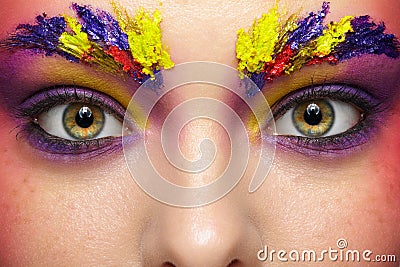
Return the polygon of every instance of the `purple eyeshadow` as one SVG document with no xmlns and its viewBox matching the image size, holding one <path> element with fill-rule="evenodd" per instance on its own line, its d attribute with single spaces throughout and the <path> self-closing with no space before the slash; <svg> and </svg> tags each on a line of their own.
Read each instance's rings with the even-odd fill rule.
<svg viewBox="0 0 400 267">
<path fill-rule="evenodd" d="M 122 137 L 109 137 L 85 140 L 68 140 L 55 136 L 49 134 L 42 129 L 35 120 L 40 114 L 58 105 L 73 103 L 87 103 L 98 106 L 105 111 L 113 115 L 122 121 L 126 110 L 117 102 L 106 95 L 89 89 L 64 86 L 45 90 L 36 94 L 23 102 L 18 108 L 17 116 L 21 121 L 22 130 L 18 135 L 23 135 L 30 145 L 42 152 L 45 158 L 57 160 L 58 159 L 67 160 L 86 159 L 96 157 L 102 154 L 107 154 L 122 148 Z M 136 140 L 138 136 L 133 135 L 126 140 L 132 139 L 132 142 Z"/>
<path fill-rule="evenodd" d="M 314 99 L 328 98 L 334 100 L 338 100 L 355 105 L 362 110 L 362 118 L 355 126 L 343 133 L 331 136 L 314 138 L 299 136 L 276 135 L 274 140 L 283 149 L 292 151 L 296 151 L 309 156 L 318 155 L 325 155 L 334 156 L 340 154 L 347 154 L 360 148 L 363 144 L 367 143 L 370 139 L 379 129 L 377 126 L 383 123 L 385 118 L 384 114 L 390 107 L 369 94 L 360 89 L 346 85 L 325 85 L 309 87 L 298 90 L 288 95 L 272 107 L 275 119 L 276 120 L 295 106 L 303 101 Z"/>
<path fill-rule="evenodd" d="M 35 116 L 46 110 L 47 110 L 55 106 L 75 102 L 89 103 L 95 105 L 99 105 L 108 112 L 113 114 L 122 119 L 126 110 L 120 104 L 105 94 L 90 89 L 71 86 L 63 86 L 43 90 L 26 100 L 20 105 L 19 110 L 25 114 L 31 116 Z"/>
<path fill-rule="evenodd" d="M 21 134 L 33 148 L 37 149 L 44 158 L 52 160 L 72 161 L 83 160 L 87 160 L 98 157 L 103 154 L 105 155 L 122 149 L 122 137 L 110 137 L 81 141 L 73 141 L 60 138 L 50 135 L 38 126 L 31 123 L 26 125 L 18 135 L 18 138 Z"/>
</svg>

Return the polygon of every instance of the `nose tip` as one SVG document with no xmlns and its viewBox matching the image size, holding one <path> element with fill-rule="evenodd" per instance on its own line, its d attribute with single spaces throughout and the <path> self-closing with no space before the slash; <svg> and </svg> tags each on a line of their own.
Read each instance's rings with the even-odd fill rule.
<svg viewBox="0 0 400 267">
<path fill-rule="evenodd" d="M 160 266 L 169 267 L 174 266 L 179 267 L 200 266 L 215 267 L 260 266 L 260 262 L 257 259 L 257 253 L 261 243 L 261 239 L 255 227 L 248 221 L 233 210 L 225 210 L 220 207 L 206 207 L 194 209 L 179 209 L 168 207 L 168 213 L 164 210 L 160 216 L 149 225 L 143 237 L 143 256 L 144 266 Z"/>
</svg>

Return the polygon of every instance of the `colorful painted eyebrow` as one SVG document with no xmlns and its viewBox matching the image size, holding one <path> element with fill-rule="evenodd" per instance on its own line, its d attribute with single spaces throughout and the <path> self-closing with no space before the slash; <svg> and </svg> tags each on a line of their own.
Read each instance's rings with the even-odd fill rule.
<svg viewBox="0 0 400 267">
<path fill-rule="evenodd" d="M 82 62 L 97 65 L 110 73 L 127 73 L 138 82 L 142 83 L 162 68 L 167 69 L 172 68 L 174 64 L 162 43 L 160 26 L 161 16 L 157 9 L 151 14 L 141 8 L 132 19 L 123 9 L 112 3 L 116 15 L 116 19 L 109 13 L 99 9 L 93 10 L 91 6 L 83 6 L 73 3 L 72 8 L 76 14 L 76 18 L 64 15 L 48 18 L 45 13 L 36 17 L 36 24 L 20 24 L 12 34 L 5 40 L 0 42 L 0 47 L 32 49 L 40 53 L 48 55 L 58 54 L 73 62 Z"/>
<path fill-rule="evenodd" d="M 266 82 L 270 82 L 281 76 L 289 74 L 307 65 L 319 64 L 325 62 L 336 64 L 342 61 L 365 54 L 384 54 L 391 58 L 398 58 L 400 49 L 399 42 L 393 34 L 385 34 L 385 23 L 375 24 L 368 15 L 359 17 L 345 16 L 337 22 L 330 22 L 327 26 L 323 25 L 324 20 L 329 11 L 329 2 L 323 2 L 322 10 L 316 13 L 312 12 L 305 18 L 299 19 L 296 14 L 291 15 L 284 23 L 280 22 L 277 4 L 266 14 L 256 21 L 247 32 L 243 29 L 239 29 L 236 47 L 236 52 L 238 60 L 238 69 L 243 75 L 247 75 L 261 90 Z M 250 96 L 257 92 L 252 89 L 246 93 Z"/>
</svg>

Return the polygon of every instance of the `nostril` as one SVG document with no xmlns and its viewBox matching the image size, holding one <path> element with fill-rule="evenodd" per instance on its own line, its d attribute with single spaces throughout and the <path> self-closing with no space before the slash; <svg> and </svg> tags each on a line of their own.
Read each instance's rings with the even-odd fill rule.
<svg viewBox="0 0 400 267">
<path fill-rule="evenodd" d="M 241 264 L 239 260 L 235 259 L 231 261 L 227 266 L 228 267 L 239 267 Z M 162 264 L 162 267 L 176 267 L 173 263 L 169 262 L 166 262 Z"/>
<path fill-rule="evenodd" d="M 166 263 L 163 263 L 161 267 L 176 267 L 173 263 L 169 262 L 164 262 Z"/>
<path fill-rule="evenodd" d="M 228 267 L 237 267 L 241 266 L 241 262 L 239 260 L 235 259 L 231 261 L 227 266 Z"/>
</svg>

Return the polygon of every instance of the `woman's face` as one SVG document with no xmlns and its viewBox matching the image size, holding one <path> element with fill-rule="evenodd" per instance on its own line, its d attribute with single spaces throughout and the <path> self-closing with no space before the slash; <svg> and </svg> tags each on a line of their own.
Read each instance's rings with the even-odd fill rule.
<svg viewBox="0 0 400 267">
<path fill-rule="evenodd" d="M 267 99 L 284 99 L 287 92 L 313 85 L 336 84 L 378 92 L 381 109 L 375 115 L 374 134 L 368 135 L 365 143 L 343 153 L 330 152 L 319 155 L 293 146 L 287 147 L 277 144 L 271 171 L 259 189 L 253 193 L 247 192 L 261 142 L 250 142 L 249 167 L 238 184 L 230 193 L 213 203 L 195 208 L 176 207 L 159 202 L 145 193 L 132 178 L 121 147 L 98 156 L 79 160 L 56 160 L 46 157 L 26 141 L 23 134 L 16 139 L 18 124 L 13 112 L 27 97 L 52 86 L 73 85 L 103 92 L 120 103 L 127 103 L 137 85 L 134 81 L 103 73 L 95 68 L 54 57 L 31 53 L 11 53 L 3 49 L 1 53 L 0 83 L 0 139 L 0 264 L 8 266 L 112 265 L 117 266 L 259 266 L 265 264 L 283 264 L 277 257 L 279 250 L 285 250 L 287 259 L 290 251 L 315 250 L 320 258 L 322 250 L 338 250 L 337 241 L 344 238 L 347 242 L 347 250 L 372 251 L 368 258 L 375 259 L 375 255 L 396 255 L 400 261 L 400 152 L 400 140 L 397 134 L 400 130 L 400 61 L 381 55 L 371 55 L 353 58 L 337 65 L 322 64 L 304 67 L 299 71 L 266 84 L 263 93 Z M 160 10 L 164 19 L 161 24 L 163 40 L 175 64 L 194 61 L 211 61 L 237 67 L 235 48 L 238 29 L 250 27 L 254 20 L 273 7 L 274 1 L 161 1 L 132 1 L 120 0 L 120 4 L 132 14 L 141 6 L 148 10 Z M 212 138 L 218 153 L 208 171 L 182 176 L 176 169 L 168 167 L 159 142 L 162 120 L 183 101 L 199 96 L 211 98 L 228 104 L 235 112 L 245 114 L 244 102 L 228 90 L 205 84 L 195 84 L 172 91 L 157 105 L 155 125 L 149 133 L 149 154 L 161 167 L 163 174 L 175 183 L 195 187 L 216 180 L 229 163 L 231 148 L 226 130 L 214 120 L 203 118 L 191 121 L 182 128 L 178 141 L 182 154 L 193 160 L 200 156 L 199 143 L 205 138 Z M 72 14 L 69 1 L 32 1 L 2 1 L 0 39 L 4 38 L 21 23 L 33 23 L 34 17 L 45 12 L 50 17 L 62 14 Z M 335 21 L 347 15 L 369 15 L 377 22 L 384 21 L 388 32 L 400 36 L 398 17 L 400 1 L 358 1 L 340 0 L 332 2 L 328 21 Z M 278 5 L 290 14 L 301 10 L 301 14 L 320 9 L 320 1 L 282 1 Z M 88 1 L 80 3 L 113 12 L 109 1 Z M 328 252 L 318 265 L 349 264 L 330 260 Z M 266 254 L 270 255 L 264 263 L 257 258 Z M 299 261 L 295 265 L 309 265 L 308 261 Z M 392 261 L 378 266 L 396 266 Z M 351 116 L 346 113 L 342 113 L 342 120 Z M 257 253 L 267 246 L 269 252 Z M 270 250 L 277 251 L 271 260 Z M 360 260 L 359 265 L 371 264 Z"/>
</svg>

